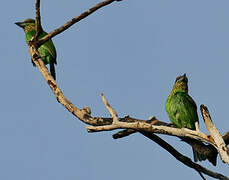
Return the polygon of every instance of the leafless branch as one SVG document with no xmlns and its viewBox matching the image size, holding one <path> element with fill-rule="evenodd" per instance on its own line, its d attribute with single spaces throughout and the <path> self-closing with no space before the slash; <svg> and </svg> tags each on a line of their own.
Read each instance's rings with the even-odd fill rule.
<svg viewBox="0 0 229 180">
<path fill-rule="evenodd" d="M 36 40 L 34 41 L 38 41 L 38 38 L 41 31 L 41 24 L 40 9 L 40 0 L 36 0 L 35 9 L 36 7 L 36 21 L 35 19 L 36 23 L 35 22 L 36 26 L 36 34 L 34 39 Z"/>
<path fill-rule="evenodd" d="M 116 128 L 124 128 L 124 129 L 128 128 L 141 131 L 141 132 L 150 133 L 154 132 L 158 133 L 178 136 L 180 135 L 183 137 L 188 137 L 196 139 L 197 138 L 198 140 L 206 142 L 206 137 L 208 143 L 215 145 L 212 141 L 208 141 L 209 139 L 207 135 L 203 134 L 199 137 L 199 134 L 196 134 L 197 132 L 187 129 L 179 129 L 174 127 L 166 126 L 158 126 L 155 124 L 160 124 L 160 121 L 154 119 L 152 122 L 153 126 L 149 122 L 142 120 L 135 119 L 128 117 L 120 118 L 118 124 L 114 125 L 117 127 L 114 127 L 113 120 L 112 118 L 92 117 L 88 112 L 83 109 L 80 109 L 75 106 L 64 96 L 62 92 L 58 87 L 56 83 L 51 76 L 48 71 L 41 58 L 34 60 L 34 61 L 36 65 L 40 71 L 50 87 L 53 92 L 57 98 L 58 102 L 60 103 L 74 115 L 78 118 L 83 122 L 87 124 L 94 125 L 92 126 L 97 127 L 102 130 L 101 127 L 105 127 L 105 130 L 108 126 L 108 129 Z M 34 59 L 39 52 L 38 53 L 34 46 L 30 46 L 30 53 L 32 58 Z M 218 174 L 216 175 L 222 179 L 228 179 Z M 224 137 L 228 137 L 228 133 L 224 135 Z M 161 122 L 163 123 L 161 124 L 167 124 L 165 123 Z M 122 126 L 120 127 L 119 126 L 120 124 Z"/>
<path fill-rule="evenodd" d="M 90 132 L 109 131 L 117 129 L 132 129 L 137 131 L 141 131 L 155 133 L 171 135 L 173 136 L 191 138 L 197 140 L 216 146 L 214 142 L 210 139 L 209 139 L 208 135 L 204 134 L 204 133 L 193 130 L 192 130 L 185 128 L 178 128 L 165 126 L 161 126 L 153 125 L 143 122 L 136 122 L 130 123 L 122 122 L 118 122 L 116 123 L 111 125 L 99 126 L 88 126 L 86 127 L 89 133 Z"/>
<path fill-rule="evenodd" d="M 117 139 L 129 136 L 130 135 L 137 132 L 136 130 L 130 129 L 124 129 L 126 130 L 122 130 L 114 134 L 113 137 L 115 139 Z M 153 116 L 154 121 L 153 121 L 155 125 L 163 125 L 171 127 L 175 127 L 174 125 L 163 122 L 158 120 Z M 229 143 L 229 131 L 225 133 L 222 136 L 223 139 L 226 145 L 228 145 Z M 146 120 L 145 122 L 147 122 Z"/>
<path fill-rule="evenodd" d="M 229 152 L 223 140 L 223 139 L 216 128 L 213 124 L 212 122 L 208 111 L 207 108 L 202 105 L 201 107 L 201 111 L 207 127 L 209 131 L 212 136 L 207 135 L 199 131 L 182 128 L 181 129 L 172 127 L 162 126 L 151 125 L 146 123 L 139 122 L 129 123 L 121 122 L 117 122 L 111 125 L 99 126 L 88 126 L 86 127 L 89 133 L 90 132 L 109 131 L 117 129 L 129 129 L 137 131 L 141 131 L 153 133 L 157 133 L 170 135 L 179 137 L 183 139 L 184 138 L 189 138 L 203 142 L 210 144 L 216 148 L 220 155 L 223 161 L 224 162 L 229 163 Z M 217 164 L 213 162 L 215 161 L 210 160 L 213 164 Z"/>
<path fill-rule="evenodd" d="M 170 145 L 160 138 L 153 133 L 165 134 L 182 138 L 187 138 L 190 140 L 189 145 L 194 141 L 191 140 L 196 140 L 200 142 L 204 142 L 210 144 L 210 146 L 203 147 L 207 149 L 209 148 L 209 152 L 212 153 L 213 146 L 216 148 L 224 146 L 218 145 L 213 137 L 207 135 L 201 132 L 195 131 L 188 129 L 184 128 L 180 129 L 172 126 L 169 124 L 159 121 L 155 117 L 151 120 L 141 120 L 133 118 L 127 116 L 122 118 L 118 118 L 117 114 L 114 110 L 109 104 L 103 95 L 101 95 L 105 105 L 113 118 L 94 117 L 91 115 L 90 108 L 85 108 L 81 109 L 72 104 L 64 95 L 51 75 L 40 57 L 37 47 L 58 34 L 62 32 L 77 22 L 78 22 L 102 7 L 103 7 L 115 1 L 116 0 L 106 0 L 98 4 L 93 7 L 87 11 L 69 21 L 65 24 L 59 28 L 50 33 L 40 40 L 36 42 L 29 43 L 29 51 L 33 61 L 39 70 L 53 92 L 56 97 L 58 102 L 60 103 L 70 112 L 84 123 L 91 125 L 92 126 L 86 127 L 89 132 L 108 131 L 116 129 L 125 129 L 118 133 L 117 138 L 124 134 L 123 137 L 135 132 L 139 132 L 157 143 L 171 154 L 180 161 L 186 165 L 196 170 L 200 173 L 202 172 L 212 177 L 220 179 L 229 179 L 221 174 L 219 174 L 211 171 L 193 162 L 188 158 L 184 156 L 177 151 Z M 40 1 L 38 0 L 36 2 L 36 16 L 37 28 L 39 27 L 40 19 Z M 223 135 L 223 138 L 226 143 L 229 143 L 229 132 Z M 38 37 L 39 33 L 38 28 L 36 36 Z"/>
<path fill-rule="evenodd" d="M 95 6 L 84 12 L 78 16 L 75 17 L 66 23 L 62 26 L 57 29 L 56 29 L 50 33 L 39 40 L 38 45 L 42 45 L 43 44 L 50 39 L 64 31 L 74 24 L 85 18 L 99 9 L 105 6 L 110 4 L 115 1 L 117 0 L 106 0 L 104 1 L 99 3 L 95 5 Z"/>
<path fill-rule="evenodd" d="M 169 144 L 162 139 L 156 135 L 150 132 L 142 131 L 138 131 L 142 134 L 152 140 L 158 144 L 166 150 L 171 154 L 178 160 L 187 166 L 194 169 L 198 172 L 202 179 L 205 179 L 201 172 L 215 178 L 220 179 L 229 179 L 225 176 L 221 174 L 211 171 L 195 163 L 189 158 L 185 156 L 180 153 L 174 148 Z M 119 121 L 117 115 L 116 111 L 112 108 L 102 93 L 101 95 L 102 99 L 106 107 L 114 120 L 112 124 L 113 125 L 103 126 L 100 127 L 111 127 L 112 129 L 112 126 L 119 128 L 121 127 L 122 122 Z M 201 133 L 202 132 L 196 131 L 197 133 Z M 140 127 L 136 128 L 139 129 L 139 128 Z M 131 124 L 130 122 L 129 124 Z"/>
<path fill-rule="evenodd" d="M 201 172 L 209 176 L 213 177 L 217 179 L 224 180 L 229 180 L 229 178 L 219 173 L 214 172 L 209 170 L 198 164 L 193 162 L 191 159 L 185 156 L 180 153 L 174 148 L 173 147 L 158 136 L 157 135 L 146 132 L 139 132 L 142 134 L 158 144 L 168 152 L 172 155 L 178 160 L 187 166 L 194 169 L 199 173 Z"/>
<path fill-rule="evenodd" d="M 115 124 L 113 125 L 118 124 L 119 121 L 118 116 L 116 112 L 110 105 L 104 96 L 102 92 L 101 96 L 104 103 L 108 111 L 111 115 L 113 119 L 113 123 L 111 124 Z"/>
<path fill-rule="evenodd" d="M 200 107 L 203 118 L 207 128 L 212 138 L 216 145 L 216 149 L 217 149 L 223 162 L 229 164 L 229 151 L 222 137 L 219 132 L 215 126 L 212 121 L 207 107 L 203 105 L 200 106 Z"/>
<path fill-rule="evenodd" d="M 207 180 L 206 179 L 201 172 L 198 171 L 199 174 L 203 180 Z"/>
<path fill-rule="evenodd" d="M 137 133 L 138 131 L 131 129 L 126 129 L 122 130 L 114 134 L 113 133 L 113 138 L 116 139 L 122 138 L 130 135 L 134 133 Z M 170 124 L 162 122 L 158 120 L 157 120 L 155 116 L 151 116 L 153 117 L 149 117 L 151 118 L 145 122 L 148 123 L 150 123 L 152 125 L 163 125 L 167 126 L 176 127 L 172 124 Z M 127 117 L 129 117 L 128 115 Z"/>
</svg>

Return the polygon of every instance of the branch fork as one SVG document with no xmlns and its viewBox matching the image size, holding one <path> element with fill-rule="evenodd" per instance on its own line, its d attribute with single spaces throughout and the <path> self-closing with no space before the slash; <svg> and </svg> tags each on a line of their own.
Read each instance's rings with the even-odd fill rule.
<svg viewBox="0 0 229 180">
<path fill-rule="evenodd" d="M 206 106 L 202 105 L 201 106 L 201 110 L 204 121 L 209 131 L 210 135 L 210 136 L 202 132 L 201 132 L 199 128 L 196 129 L 198 130 L 193 130 L 185 128 L 179 128 L 160 125 L 154 125 L 144 122 L 139 122 L 141 121 L 129 123 L 127 122 L 122 122 L 120 121 L 116 112 L 110 105 L 102 93 L 101 95 L 102 99 L 105 105 L 105 106 L 112 117 L 113 121 L 110 125 L 96 126 L 87 126 L 86 129 L 90 132 L 108 131 L 118 129 L 120 129 L 133 130 L 140 132 L 153 133 L 165 134 L 175 136 L 182 138 L 189 138 L 202 142 L 204 142 L 213 146 L 216 148 L 223 162 L 229 164 L 229 151 L 222 137 L 217 129 L 214 125 L 211 119 L 210 115 Z M 198 123 L 196 126 L 199 127 Z"/>
</svg>

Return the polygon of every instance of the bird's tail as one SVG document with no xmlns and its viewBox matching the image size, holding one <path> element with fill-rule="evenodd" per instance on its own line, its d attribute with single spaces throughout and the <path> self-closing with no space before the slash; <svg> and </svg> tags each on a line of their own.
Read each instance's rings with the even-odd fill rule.
<svg viewBox="0 0 229 180">
<path fill-rule="evenodd" d="M 195 162 L 199 161 L 203 161 L 207 159 L 205 156 L 194 150 L 194 148 L 192 148 L 193 150 L 193 154 L 194 160 Z"/>
<path fill-rule="evenodd" d="M 218 153 L 216 149 L 211 145 L 206 145 L 203 143 L 196 140 L 191 139 L 187 138 L 182 138 L 181 140 L 187 143 L 192 146 L 194 160 L 195 162 L 199 161 L 203 161 L 207 159 L 208 159 L 209 163 L 210 161 L 215 167 L 217 163 L 217 157 Z M 197 150 L 194 150 L 195 149 Z"/>
<path fill-rule="evenodd" d="M 54 79 L 55 80 L 56 80 L 56 76 L 54 63 L 51 63 L 50 61 L 50 72 L 52 76 Z"/>
<path fill-rule="evenodd" d="M 213 153 L 213 155 L 208 157 L 207 157 L 204 155 L 194 150 L 194 148 L 192 148 L 193 150 L 193 154 L 194 160 L 195 162 L 199 161 L 203 161 L 207 159 L 208 159 L 209 163 L 210 162 L 215 166 L 216 166 L 217 154 L 218 153 Z"/>
</svg>

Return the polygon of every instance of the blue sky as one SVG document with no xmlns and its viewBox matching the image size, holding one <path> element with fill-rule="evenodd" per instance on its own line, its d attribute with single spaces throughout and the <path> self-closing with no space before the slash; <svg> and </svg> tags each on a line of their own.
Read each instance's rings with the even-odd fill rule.
<svg viewBox="0 0 229 180">
<path fill-rule="evenodd" d="M 57 76 L 57 82 L 64 93 L 76 106 L 81 108 L 85 105 L 91 106 L 93 116 L 109 116 L 99 95 L 102 91 L 120 116 L 128 114 L 133 117 L 144 119 L 154 115 L 161 120 L 169 122 L 167 115 L 164 108 L 165 101 L 171 89 L 176 76 L 186 73 L 189 79 L 190 93 L 198 105 L 203 104 L 207 105 L 213 120 L 221 133 L 228 131 L 227 113 L 228 109 L 229 75 L 229 20 L 228 1 L 198 0 L 187 1 L 179 0 L 141 1 L 137 0 L 125 0 L 121 2 L 112 4 L 100 10 L 53 39 L 56 46 L 58 55 Z M 169 179 L 198 179 L 199 175 L 193 170 L 185 166 L 176 160 L 156 144 L 140 135 L 136 134 L 120 140 L 113 140 L 111 135 L 115 132 L 107 132 L 88 134 L 83 124 L 59 104 L 37 69 L 32 66 L 22 30 L 13 23 L 34 16 L 34 8 L 35 0 L 14 1 L 10 0 L 4 2 L 0 9 L 1 21 L 0 36 L 1 42 L 0 48 L 2 63 L 0 67 L 1 99 L 0 120 L 0 179 L 47 180 L 53 179 L 57 180 L 94 179 L 104 180 L 108 179 Z M 63 1 L 41 1 L 42 26 L 48 33 L 95 4 L 100 1 L 81 0 L 77 2 L 73 0 Z M 192 158 L 191 148 L 173 137 L 162 136 L 181 152 Z M 227 166 L 218 160 L 218 167 L 214 167 L 207 162 L 200 164 L 229 176 Z M 199 114 L 201 130 L 207 131 Z"/>
</svg>

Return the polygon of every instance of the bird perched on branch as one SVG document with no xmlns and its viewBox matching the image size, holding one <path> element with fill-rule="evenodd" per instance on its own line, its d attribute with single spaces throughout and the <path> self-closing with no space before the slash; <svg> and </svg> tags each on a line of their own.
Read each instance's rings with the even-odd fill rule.
<svg viewBox="0 0 229 180">
<path fill-rule="evenodd" d="M 54 64 L 57 64 L 56 59 L 56 50 L 54 45 L 51 39 L 50 39 L 39 47 L 38 50 L 42 59 L 46 66 L 48 63 L 50 66 L 50 72 L 54 79 L 56 79 L 55 68 Z M 35 37 L 36 31 L 36 27 L 35 20 L 33 19 L 27 19 L 22 22 L 16 22 L 15 24 L 24 29 L 25 32 L 25 36 L 27 44 Z M 40 33 L 38 39 L 40 39 L 44 37 L 44 36 L 48 34 L 41 28 Z M 32 60 L 33 65 L 35 66 L 35 65 Z"/>
<path fill-rule="evenodd" d="M 193 130 L 197 130 L 196 129 L 195 123 L 197 123 L 200 121 L 198 119 L 197 108 L 196 104 L 193 99 L 189 96 L 188 91 L 188 79 L 185 73 L 183 76 L 179 76 L 177 77 L 172 90 L 169 95 L 166 101 L 165 108 L 171 122 L 179 128 L 185 127 Z M 205 156 L 197 152 L 193 149 L 193 154 L 195 163 L 199 160 L 199 161 L 206 160 Z"/>
</svg>

